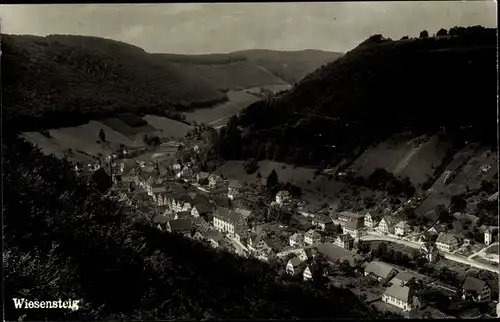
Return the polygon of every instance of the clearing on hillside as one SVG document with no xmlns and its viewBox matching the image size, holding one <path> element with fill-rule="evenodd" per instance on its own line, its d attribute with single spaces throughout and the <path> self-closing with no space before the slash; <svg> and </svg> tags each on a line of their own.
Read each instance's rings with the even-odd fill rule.
<svg viewBox="0 0 500 322">
<path fill-rule="evenodd" d="M 225 125 L 230 117 L 239 113 L 243 109 L 253 103 L 259 101 L 257 97 L 244 91 L 230 91 L 227 93 L 229 101 L 215 106 L 211 108 L 204 108 L 185 113 L 186 119 L 189 122 L 204 123 L 216 127 Z"/>
<path fill-rule="evenodd" d="M 154 115 L 146 115 L 142 118 L 145 120 L 158 131 L 162 132 L 162 136 L 170 136 L 176 138 L 185 137 L 188 132 L 191 128 L 191 126 L 175 120 L 169 119 L 171 118 L 162 117 Z"/>
<path fill-rule="evenodd" d="M 60 145 L 53 139 L 47 137 L 38 132 L 23 132 L 20 136 L 40 149 L 45 154 L 50 155 L 52 154 L 57 157 L 62 158 L 66 149 Z"/>
<path fill-rule="evenodd" d="M 244 167 L 244 161 L 236 161 L 232 160 L 227 162 L 218 169 L 225 177 L 249 183 L 258 183 L 256 176 L 258 171 L 264 179 L 271 173 L 273 169 L 277 172 L 279 181 L 284 183 L 289 182 L 301 188 L 304 199 L 311 199 L 318 200 L 323 198 L 325 202 L 334 200 L 336 194 L 342 189 L 345 183 L 320 175 L 314 178 L 315 169 L 302 167 L 297 167 L 279 162 L 265 160 L 258 163 L 259 167 L 255 173 L 251 174 L 246 173 Z"/>
<path fill-rule="evenodd" d="M 449 145 L 443 141 L 436 135 L 429 138 L 425 137 L 420 137 L 411 139 L 406 135 L 398 134 L 389 139 L 369 148 L 351 165 L 350 169 L 354 171 L 359 175 L 363 177 L 367 177 L 371 175 L 376 168 L 382 168 L 392 173 L 397 176 L 408 177 L 414 185 L 420 185 L 433 175 L 435 169 L 441 162 Z"/>
<path fill-rule="evenodd" d="M 105 118 L 98 121 L 104 124 L 118 132 L 128 137 L 132 137 L 138 134 L 144 134 L 153 132 L 155 130 L 151 125 L 143 126 L 133 127 L 129 125 L 120 119 L 118 118 Z"/>
</svg>

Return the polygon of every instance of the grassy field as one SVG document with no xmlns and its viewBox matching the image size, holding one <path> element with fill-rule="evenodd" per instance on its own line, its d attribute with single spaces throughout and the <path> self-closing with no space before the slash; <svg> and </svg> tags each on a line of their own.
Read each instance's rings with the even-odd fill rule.
<svg viewBox="0 0 500 322">
<path fill-rule="evenodd" d="M 494 254 L 498 255 L 499 253 L 499 244 L 496 244 L 491 246 L 485 250 L 486 254 Z"/>
<path fill-rule="evenodd" d="M 260 100 L 257 97 L 244 91 L 230 91 L 227 93 L 229 101 L 215 106 L 211 108 L 205 108 L 185 113 L 186 119 L 189 122 L 205 123 L 214 126 L 224 125 L 232 115 L 236 114 L 249 105 Z"/>
<path fill-rule="evenodd" d="M 170 119 L 165 117 L 161 117 L 153 115 L 147 115 L 142 118 L 145 120 L 153 127 L 160 132 L 162 132 L 162 137 L 170 136 L 176 138 L 184 137 L 191 128 L 190 126 L 178 121 Z"/>
<path fill-rule="evenodd" d="M 493 152 L 488 153 L 488 151 L 484 148 L 475 152 L 474 154 L 458 173 L 449 185 L 450 189 L 457 189 L 465 191 L 467 185 L 471 189 L 479 189 L 482 180 L 493 180 L 498 170 L 498 156 Z M 489 170 L 485 172 L 480 171 L 483 165 L 490 166 Z"/>
<path fill-rule="evenodd" d="M 428 138 L 414 138 L 409 142 L 410 137 L 401 134 L 392 137 L 392 138 L 369 148 L 356 160 L 350 168 L 358 173 L 358 175 L 365 177 L 371 175 L 376 168 L 382 168 L 398 176 L 409 177 L 414 185 L 419 185 L 426 181 L 428 177 L 432 176 L 435 167 L 439 165 L 443 157 L 448 145 L 441 141 L 435 136 Z"/>
<path fill-rule="evenodd" d="M 31 143 L 40 148 L 43 153 L 49 155 L 53 154 L 57 157 L 63 157 L 66 149 L 53 139 L 48 138 L 40 133 L 38 132 L 25 132 L 21 134 L 24 139 Z"/>
<path fill-rule="evenodd" d="M 273 169 L 277 172 L 279 181 L 284 183 L 289 182 L 302 188 L 303 199 L 310 201 L 325 202 L 332 201 L 344 185 L 344 183 L 333 179 L 329 180 L 324 176 L 318 176 L 314 180 L 314 169 L 302 167 L 294 167 L 284 163 L 266 160 L 258 162 L 259 168 L 255 174 L 247 174 L 244 169 L 244 161 L 228 161 L 218 169 L 225 177 L 238 180 L 242 182 L 257 183 L 256 173 L 260 172 L 262 178 L 267 178 Z"/>
</svg>

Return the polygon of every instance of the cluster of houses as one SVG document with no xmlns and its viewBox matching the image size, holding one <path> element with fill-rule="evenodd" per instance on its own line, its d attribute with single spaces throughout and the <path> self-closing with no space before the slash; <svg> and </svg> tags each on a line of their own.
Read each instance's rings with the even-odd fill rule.
<svg viewBox="0 0 500 322">
<path fill-rule="evenodd" d="M 382 285 L 387 286 L 381 298 L 383 302 L 397 307 L 406 312 L 422 307 L 418 295 L 418 291 L 422 286 L 418 281 L 418 277 L 410 272 L 405 271 L 401 271 L 388 264 L 377 261 L 372 261 L 365 266 L 364 273 L 365 276 L 369 276 L 377 280 Z M 480 303 L 490 301 L 491 299 L 491 289 L 486 282 L 474 277 L 468 276 L 463 284 L 461 292 L 461 298 L 468 301 Z"/>
</svg>

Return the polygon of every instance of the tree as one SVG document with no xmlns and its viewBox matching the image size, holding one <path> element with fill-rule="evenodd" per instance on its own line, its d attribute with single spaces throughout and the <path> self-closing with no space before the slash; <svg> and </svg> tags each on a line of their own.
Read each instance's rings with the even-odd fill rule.
<svg viewBox="0 0 500 322">
<path fill-rule="evenodd" d="M 278 183 L 278 175 L 274 168 L 269 175 L 268 174 L 266 185 L 269 190 L 270 190 L 275 187 Z"/>
<path fill-rule="evenodd" d="M 467 206 L 467 202 L 464 196 L 465 195 L 454 195 L 451 197 L 450 204 L 450 210 L 452 213 L 457 212 L 461 212 L 465 210 Z"/>
<path fill-rule="evenodd" d="M 101 142 L 106 142 L 106 135 L 104 130 L 102 128 L 101 130 L 100 128 L 99 133 L 98 135 Z"/>
<path fill-rule="evenodd" d="M 423 39 L 428 38 L 429 36 L 429 34 L 427 30 L 424 30 L 420 32 L 420 36 L 419 37 Z"/>
<path fill-rule="evenodd" d="M 441 223 L 449 223 L 453 222 L 454 218 L 446 208 L 444 205 L 439 205 L 435 208 L 435 212 L 438 214 L 438 218 L 440 222 Z"/>
<path fill-rule="evenodd" d="M 407 36 L 404 36 L 400 39 L 402 40 L 406 40 L 410 38 Z"/>
<path fill-rule="evenodd" d="M 446 29 L 442 28 L 436 33 L 436 36 L 444 36 L 448 35 L 448 31 Z"/>
</svg>

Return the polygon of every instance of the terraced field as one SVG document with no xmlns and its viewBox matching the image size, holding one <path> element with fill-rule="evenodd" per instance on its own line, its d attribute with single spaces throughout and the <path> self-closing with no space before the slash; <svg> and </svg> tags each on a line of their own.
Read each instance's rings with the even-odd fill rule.
<svg viewBox="0 0 500 322">
<path fill-rule="evenodd" d="M 408 142 L 408 137 L 398 135 L 375 146 L 369 148 L 351 165 L 350 169 L 356 171 L 357 175 L 364 177 L 371 175 L 376 168 L 382 168 L 396 175 L 409 177 L 414 185 L 419 185 L 426 181 L 428 177 L 432 176 L 435 167 L 440 164 L 448 145 L 443 142 L 436 136 L 427 139 L 421 138 L 419 143 L 416 139 Z"/>
</svg>

